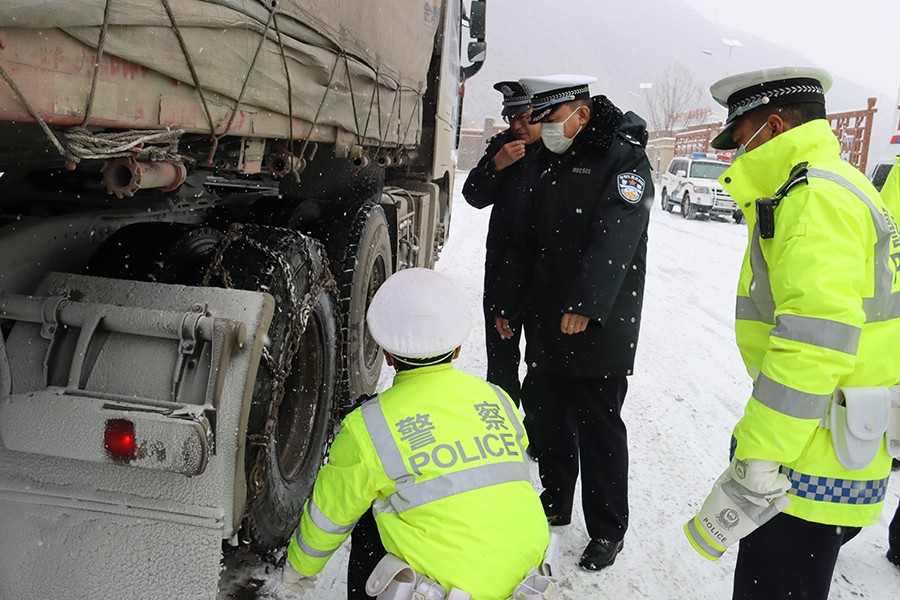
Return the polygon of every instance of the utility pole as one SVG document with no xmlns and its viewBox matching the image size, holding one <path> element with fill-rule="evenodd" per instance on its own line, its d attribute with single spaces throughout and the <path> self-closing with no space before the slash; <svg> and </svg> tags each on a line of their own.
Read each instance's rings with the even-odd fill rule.
<svg viewBox="0 0 900 600">
<path fill-rule="evenodd" d="M 891 145 L 897 145 L 895 153 L 900 156 L 900 85 L 898 85 L 898 93 L 894 121 L 896 123 L 894 132 L 892 132 L 890 140 L 889 139 Z"/>
<path fill-rule="evenodd" d="M 898 84 L 898 92 L 896 104 L 895 120 L 897 132 L 900 133 L 900 84 Z M 900 143 L 900 141 L 897 142 Z"/>
<path fill-rule="evenodd" d="M 743 47 L 743 45 L 740 41 L 736 39 L 726 38 L 722 38 L 722 41 L 725 46 L 728 47 L 728 55 L 726 71 L 726 76 L 730 74 L 730 65 L 732 56 L 732 52 L 735 47 Z"/>
</svg>

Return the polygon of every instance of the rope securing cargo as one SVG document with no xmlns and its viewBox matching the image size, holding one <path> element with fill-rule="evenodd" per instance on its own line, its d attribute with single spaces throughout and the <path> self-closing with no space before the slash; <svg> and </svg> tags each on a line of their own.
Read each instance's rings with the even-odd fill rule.
<svg viewBox="0 0 900 600">
<path fill-rule="evenodd" d="M 86 159 L 97 160 L 120 157 L 125 151 L 142 160 L 193 161 L 179 154 L 178 138 L 206 133 L 208 142 L 192 144 L 190 157 L 208 165 L 214 162 L 224 137 L 254 137 L 282 141 L 291 155 L 298 141 L 306 149 L 313 143 L 336 143 L 359 161 L 359 146 L 386 158 L 382 165 L 401 164 L 403 150 L 416 144 L 421 136 L 427 64 L 423 52 L 398 52 L 395 42 L 399 34 L 423 49 L 433 47 L 436 24 L 412 14 L 401 0 L 385 0 L 376 10 L 394 15 L 382 29 L 365 27 L 374 9 L 363 5 L 354 9 L 306 0 L 263 0 L 253 3 L 235 3 L 230 0 L 86 0 L 77 7 L 62 0 L 48 0 L 48 4 L 19 12 L 0 5 L 0 27 L 22 32 L 39 27 L 65 34 L 67 41 L 51 36 L 45 48 L 57 48 L 66 66 L 51 67 L 51 72 L 90 79 L 84 104 L 79 107 L 77 78 L 54 80 L 50 98 L 38 102 L 30 77 L 46 68 L 20 52 L 29 47 L 28 37 L 16 39 L 19 54 L 0 54 L 0 74 L 69 168 Z M 148 137 L 157 123 L 173 128 L 155 137 Z M 169 93 L 168 83 L 191 85 Z M 348 19 L 355 23 L 350 29 L 336 25 Z M 73 115 L 79 125 L 69 131 Z"/>
</svg>

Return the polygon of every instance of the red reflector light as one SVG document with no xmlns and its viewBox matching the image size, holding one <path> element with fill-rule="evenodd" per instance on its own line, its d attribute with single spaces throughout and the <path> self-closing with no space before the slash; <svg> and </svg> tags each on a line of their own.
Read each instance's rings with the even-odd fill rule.
<svg viewBox="0 0 900 600">
<path fill-rule="evenodd" d="M 106 422 L 104 441 L 104 445 L 108 455 L 114 460 L 118 462 L 126 462 L 135 459 L 137 445 L 134 425 L 131 421 L 123 419 L 111 419 Z"/>
</svg>

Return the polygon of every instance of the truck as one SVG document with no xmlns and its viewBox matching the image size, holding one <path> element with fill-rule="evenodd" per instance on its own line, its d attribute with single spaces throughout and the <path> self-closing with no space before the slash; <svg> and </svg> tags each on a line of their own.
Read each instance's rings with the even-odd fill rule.
<svg viewBox="0 0 900 600">
<path fill-rule="evenodd" d="M 223 554 L 235 547 L 274 563 L 284 552 L 341 414 L 377 388 L 382 353 L 365 329 L 364 313 L 378 286 L 396 269 L 433 266 L 448 235 L 463 83 L 478 71 L 485 57 L 485 1 L 437 0 L 331 0 L 31 0 L 0 3 L 0 370 L 0 599 L 215 598 Z"/>
</svg>

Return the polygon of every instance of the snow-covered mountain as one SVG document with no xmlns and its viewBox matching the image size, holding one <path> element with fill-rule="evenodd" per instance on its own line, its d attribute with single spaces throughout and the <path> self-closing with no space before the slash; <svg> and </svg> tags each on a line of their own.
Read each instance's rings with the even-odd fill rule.
<svg viewBox="0 0 900 600">
<path fill-rule="evenodd" d="M 487 116 L 499 119 L 500 94 L 490 87 L 498 80 L 556 73 L 578 73 L 596 76 L 599 81 L 591 87 L 593 92 L 605 94 L 620 107 L 642 114 L 646 112 L 640 84 L 658 81 L 668 66 L 677 62 L 687 68 L 704 91 L 715 81 L 726 75 L 760 68 L 791 65 L 814 65 L 829 69 L 827 64 L 817 65 L 801 53 L 766 41 L 748 32 L 729 28 L 713 23 L 682 0 L 645 0 L 640 2 L 616 0 L 489 0 L 487 20 L 488 59 L 481 72 L 467 83 L 463 119 L 464 125 L 480 127 Z M 876 90 L 851 80 L 841 73 L 833 73 L 836 82 L 828 95 L 828 111 L 833 112 L 866 108 L 867 97 L 878 97 L 871 161 L 886 155 L 895 112 L 892 90 Z M 722 38 L 739 39 L 743 46 L 732 50 L 730 59 Z M 725 115 L 723 111 L 705 94 L 716 115 Z"/>
</svg>

